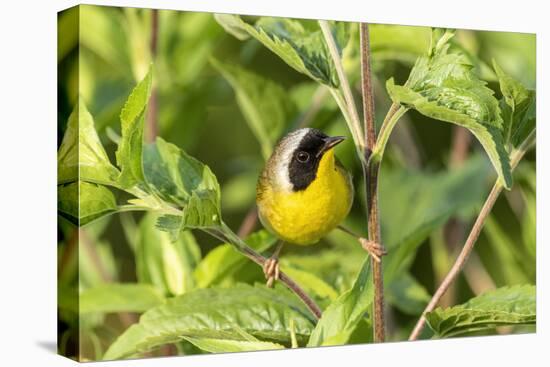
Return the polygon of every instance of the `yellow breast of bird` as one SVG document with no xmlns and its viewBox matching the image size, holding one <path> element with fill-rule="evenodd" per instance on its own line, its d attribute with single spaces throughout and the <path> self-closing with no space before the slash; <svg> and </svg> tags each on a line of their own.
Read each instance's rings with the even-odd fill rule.
<svg viewBox="0 0 550 367">
<path fill-rule="evenodd" d="M 306 245 L 316 243 L 322 237 L 332 230 L 345 219 L 350 210 L 353 199 L 353 188 L 349 174 L 341 167 L 334 164 L 334 159 L 330 154 L 321 161 L 316 177 L 306 189 L 294 192 L 278 191 L 268 185 L 264 188 L 258 204 L 261 221 L 265 226 L 283 240 L 293 244 Z M 326 164 L 325 159 L 332 159 L 332 164 Z"/>
</svg>

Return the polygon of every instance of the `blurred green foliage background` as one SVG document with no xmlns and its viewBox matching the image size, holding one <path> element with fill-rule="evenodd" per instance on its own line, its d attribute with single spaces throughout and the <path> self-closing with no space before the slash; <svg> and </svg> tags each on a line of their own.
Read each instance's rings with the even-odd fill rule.
<svg viewBox="0 0 550 367">
<path fill-rule="evenodd" d="M 349 135 L 343 117 L 329 94 L 319 91 L 316 83 L 295 71 L 255 40 L 240 41 L 225 32 L 211 14 L 159 10 L 156 52 L 151 52 L 154 12 L 146 9 L 81 6 L 60 13 L 58 48 L 58 142 L 62 139 L 68 118 L 80 94 L 94 118 L 96 130 L 112 162 L 119 132 L 119 113 L 129 93 L 153 61 L 157 111 L 154 123 L 157 135 L 177 145 L 210 167 L 221 183 L 223 216 L 236 232 L 254 204 L 256 180 L 264 162 L 260 146 L 237 103 L 233 88 L 213 64 L 213 59 L 251 71 L 279 84 L 296 107 L 295 117 L 287 123 L 287 131 L 303 121 L 330 134 Z M 495 177 L 487 157 L 475 139 L 459 127 L 432 120 L 412 111 L 399 124 L 393 134 L 381 175 L 380 196 L 383 239 L 391 254 L 406 241 L 405 234 L 416 235 L 419 243 L 411 251 L 385 265 L 394 270 L 388 281 L 388 334 L 390 340 L 404 340 L 435 289 L 451 265 Z M 169 273 L 177 279 L 156 279 L 151 273 L 148 280 L 161 295 L 181 294 L 193 286 L 186 283 L 193 274 L 184 274 L 221 243 L 199 231 L 182 240 L 193 242 L 194 253 L 175 254 L 190 246 L 177 247 L 155 228 L 150 214 L 124 213 L 103 218 L 80 229 L 80 244 L 75 252 L 77 228 L 59 218 L 59 264 L 60 304 L 67 304 L 75 294 L 110 282 L 137 282 L 140 264 L 134 252 L 145 241 L 156 245 L 148 250 L 146 263 L 159 262 L 161 267 L 170 267 L 169 259 L 153 259 L 165 253 L 188 262 L 181 272 Z M 499 199 L 464 273 L 443 301 L 445 305 L 460 303 L 486 290 L 506 285 L 535 283 L 535 153 L 531 152 L 514 173 L 515 185 Z M 468 54 L 478 73 L 499 96 L 498 82 L 491 66 L 494 58 L 508 74 L 535 90 L 535 35 L 517 33 L 458 30 L 452 45 Z M 427 51 L 431 29 L 422 27 L 371 25 L 377 121 L 381 121 L 390 103 L 384 84 L 391 76 L 399 83 L 404 82 L 416 58 Z M 316 246 L 305 248 L 286 246 L 282 255 L 283 264 L 315 274 L 339 294 L 350 286 L 365 256 L 353 238 L 334 232 Z M 61 307 L 59 316 L 60 348 L 63 354 L 75 353 L 79 324 L 82 329 L 80 358 L 99 359 L 110 344 L 149 305 L 143 305 L 132 312 L 114 313 L 83 312 L 81 316 Z M 237 270 L 213 283 L 228 286 L 238 281 L 251 283 L 264 281 L 261 269 L 252 263 L 246 263 Z M 337 155 L 353 175 L 356 188 L 363 188 L 361 169 L 350 140 L 338 148 Z M 364 235 L 366 226 L 362 190 L 358 189 L 357 200 L 345 225 Z M 352 48 L 346 66 L 356 92 L 360 93 L 357 48 Z M 181 343 L 152 353 L 158 355 L 200 353 L 199 349 L 189 344 Z M 352 342 L 369 342 L 368 333 L 358 331 Z M 498 333 L 530 331 L 532 327 L 497 329 Z M 326 305 L 329 299 L 317 296 L 320 305 Z M 432 223 L 422 234 L 421 223 Z"/>
</svg>

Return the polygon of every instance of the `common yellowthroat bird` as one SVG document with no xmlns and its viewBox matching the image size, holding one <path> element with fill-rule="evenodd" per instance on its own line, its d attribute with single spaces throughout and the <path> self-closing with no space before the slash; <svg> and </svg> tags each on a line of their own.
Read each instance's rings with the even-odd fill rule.
<svg viewBox="0 0 550 367">
<path fill-rule="evenodd" d="M 259 217 L 264 227 L 285 242 L 304 246 L 314 244 L 340 224 L 348 214 L 353 202 L 354 192 L 351 175 L 335 157 L 334 147 L 346 138 L 339 136 L 331 137 L 316 129 L 310 128 L 303 128 L 290 133 L 279 141 L 258 180 L 256 195 Z M 274 278 L 278 278 L 278 264 L 276 258 L 280 249 L 280 245 L 264 266 L 264 271 L 268 279 L 268 285 L 272 284 Z M 366 250 L 376 253 L 376 246 L 366 242 L 366 239 L 358 239 Z"/>
</svg>

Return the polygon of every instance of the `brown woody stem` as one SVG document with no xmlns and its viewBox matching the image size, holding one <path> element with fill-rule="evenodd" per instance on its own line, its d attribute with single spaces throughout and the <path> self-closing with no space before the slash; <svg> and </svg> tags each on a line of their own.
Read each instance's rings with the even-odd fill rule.
<svg viewBox="0 0 550 367">
<path fill-rule="evenodd" d="M 370 66 L 370 45 L 368 24 L 361 22 L 360 27 L 362 92 L 363 100 L 363 113 L 365 130 L 365 143 L 363 171 L 365 179 L 366 187 L 368 230 L 368 239 L 378 244 L 382 244 L 380 232 L 380 228 L 378 202 L 378 175 L 380 164 L 379 160 L 371 161 L 370 158 L 376 143 L 376 133 L 374 119 L 374 101 L 372 81 L 372 74 Z M 374 342 L 383 342 L 385 338 L 384 295 L 382 265 L 382 258 L 379 262 L 371 258 L 371 262 L 373 274 L 374 292 L 374 302 L 373 306 L 374 324 Z"/>
<path fill-rule="evenodd" d="M 268 259 L 251 248 L 224 223 L 223 222 L 220 230 L 207 230 L 208 233 L 224 241 L 226 241 L 234 245 L 238 251 L 262 267 Z M 279 276 L 279 280 L 298 296 L 310 310 L 317 319 L 321 318 L 322 312 L 318 305 L 308 296 L 302 288 L 287 275 L 284 272 L 280 271 Z"/>
</svg>

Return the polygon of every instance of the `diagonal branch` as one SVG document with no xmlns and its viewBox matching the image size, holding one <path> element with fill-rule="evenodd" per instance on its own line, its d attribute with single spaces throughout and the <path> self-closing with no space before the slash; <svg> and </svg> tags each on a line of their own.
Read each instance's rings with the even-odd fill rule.
<svg viewBox="0 0 550 367">
<path fill-rule="evenodd" d="M 257 264 L 263 267 L 267 259 L 263 256 L 251 248 L 238 236 L 223 222 L 219 231 L 213 230 L 208 230 L 207 233 L 223 241 L 226 241 L 234 245 L 237 250 Z M 322 312 L 318 305 L 307 294 L 302 288 L 287 275 L 281 271 L 279 274 L 279 280 L 283 283 L 303 301 L 317 319 L 321 318 Z"/>
<path fill-rule="evenodd" d="M 480 234 L 484 224 L 501 192 L 503 188 L 501 181 L 497 179 L 482 208 L 474 224 L 462 249 L 455 262 L 440 285 L 420 317 L 408 340 L 417 340 L 426 323 L 425 315 L 434 310 L 441 299 L 450 286 L 464 267 L 473 248 Z M 535 131 L 533 131 L 517 149 L 512 153 L 511 160 L 511 164 L 512 170 L 516 167 L 525 154 L 531 147 L 535 140 Z"/>
</svg>

